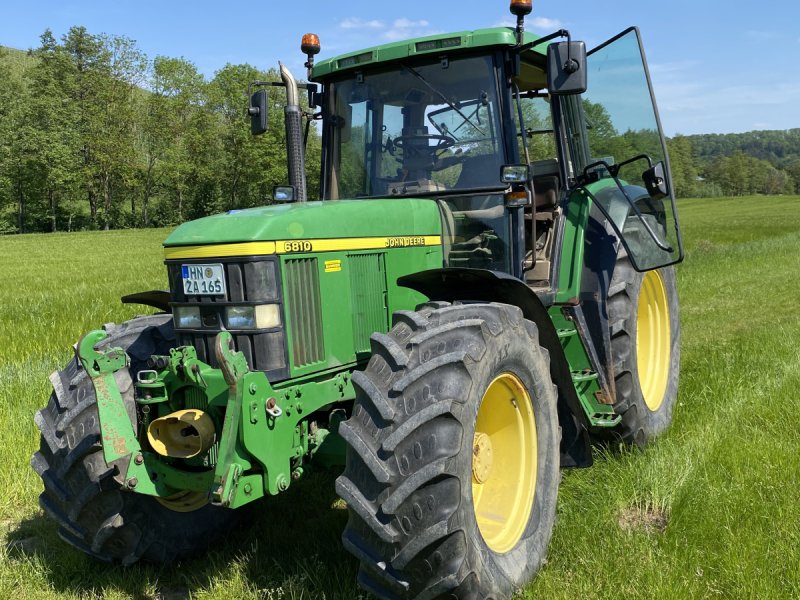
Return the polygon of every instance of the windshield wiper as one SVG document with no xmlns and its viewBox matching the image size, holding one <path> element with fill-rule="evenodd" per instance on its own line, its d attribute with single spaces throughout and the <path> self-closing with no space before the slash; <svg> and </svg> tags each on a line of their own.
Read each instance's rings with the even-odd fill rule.
<svg viewBox="0 0 800 600">
<path fill-rule="evenodd" d="M 486 136 L 486 133 L 477 126 L 451 101 L 440 91 L 431 84 L 417 71 L 413 68 L 405 65 L 400 65 L 403 69 L 409 72 L 419 79 L 428 89 L 438 96 L 449 106 L 459 114 L 465 122 L 470 124 L 481 136 Z"/>
</svg>

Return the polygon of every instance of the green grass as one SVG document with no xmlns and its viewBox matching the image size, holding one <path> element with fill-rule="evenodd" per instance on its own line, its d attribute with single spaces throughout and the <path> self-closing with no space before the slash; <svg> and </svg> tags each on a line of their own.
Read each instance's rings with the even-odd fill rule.
<svg viewBox="0 0 800 600">
<path fill-rule="evenodd" d="M 800 197 L 686 200 L 679 205 L 688 257 L 679 270 L 682 329 L 682 380 L 672 429 L 646 451 L 597 456 L 592 469 L 565 471 L 561 487 L 557 522 L 547 564 L 523 598 L 800 598 L 800 282 Z M 259 507 L 247 528 L 216 547 L 208 557 L 171 567 L 142 565 L 127 569 L 98 564 L 63 544 L 36 506 L 40 483 L 27 463 L 39 440 L 31 417 L 49 395 L 48 373 L 64 365 L 78 336 L 102 323 L 130 318 L 144 309 L 119 305 L 120 294 L 165 286 L 160 244 L 166 230 L 0 237 L 0 460 L 0 597 L 27 598 L 308 598 L 356 598 L 355 564 L 340 547 L 339 535 L 347 515 L 334 504 L 332 476 L 319 474 Z"/>
</svg>

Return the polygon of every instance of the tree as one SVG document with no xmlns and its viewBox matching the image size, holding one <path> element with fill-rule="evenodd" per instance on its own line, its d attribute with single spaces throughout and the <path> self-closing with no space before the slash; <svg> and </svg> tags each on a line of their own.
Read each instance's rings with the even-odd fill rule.
<svg viewBox="0 0 800 600">
<path fill-rule="evenodd" d="M 150 221 L 149 202 L 157 182 L 162 191 L 177 202 L 178 220 L 182 219 L 182 208 L 192 168 L 192 155 L 189 150 L 190 129 L 196 122 L 193 115 L 204 106 L 205 81 L 193 64 L 186 60 L 159 56 L 154 60 L 150 85 L 151 92 L 143 104 L 144 112 L 141 117 L 143 137 L 142 154 L 143 161 L 142 176 L 143 183 L 142 198 L 142 224 L 147 227 Z"/>
<path fill-rule="evenodd" d="M 38 60 L 36 64 L 27 74 L 29 87 L 33 92 L 26 104 L 25 117 L 20 133 L 20 138 L 29 157 L 28 165 L 36 175 L 36 180 L 41 194 L 45 196 L 49 216 L 50 230 L 54 232 L 58 230 L 59 205 L 63 200 L 70 204 L 81 167 L 78 153 L 79 139 L 73 106 L 65 95 L 69 70 L 68 58 L 62 48 L 58 45 L 50 32 L 46 31 L 41 37 L 41 46 L 33 54 Z M 71 228 L 71 222 L 74 211 L 68 209 L 69 216 L 67 229 Z"/>
<path fill-rule="evenodd" d="M 272 103 L 267 134 L 256 137 L 251 135 L 246 121 L 247 95 L 248 85 L 255 80 L 278 80 L 278 75 L 274 70 L 264 73 L 249 65 L 227 65 L 219 71 L 209 85 L 209 108 L 218 118 L 221 148 L 218 165 L 222 176 L 219 181 L 222 196 L 218 208 L 224 210 L 249 207 L 267 203 L 275 185 L 286 183 L 287 178 L 286 171 L 285 130 L 283 126 L 283 102 L 274 103 L 279 99 L 275 91 L 269 93 Z M 318 172 L 317 144 L 312 142 L 311 160 L 307 166 L 306 172 Z M 313 127 L 313 135 L 317 136 L 316 131 Z"/>
<path fill-rule="evenodd" d="M 75 113 L 83 167 L 81 183 L 88 197 L 92 224 L 98 226 L 98 212 L 102 207 L 103 227 L 107 229 L 114 225 L 122 224 L 117 191 L 121 197 L 133 183 L 135 171 L 135 104 L 145 72 L 146 60 L 133 41 L 124 37 L 89 34 L 84 27 L 72 27 L 62 39 L 63 50 L 68 58 L 67 64 L 66 92 Z M 135 213 L 135 204 L 132 200 L 130 213 Z"/>
<path fill-rule="evenodd" d="M 695 194 L 698 173 L 694 154 L 691 142 L 686 136 L 678 135 L 666 141 L 669 155 L 672 179 L 675 190 L 676 197 L 689 197 Z"/>
<path fill-rule="evenodd" d="M 794 184 L 793 193 L 800 193 L 800 156 L 799 156 L 788 161 L 785 165 L 785 169 L 788 175 L 792 180 Z"/>
<path fill-rule="evenodd" d="M 0 48 L 0 233 L 14 231 L 23 232 L 22 218 L 24 213 L 24 196 L 19 193 L 18 164 L 18 156 L 14 143 L 15 137 L 14 132 L 18 127 L 23 94 L 22 86 L 13 76 L 10 68 L 5 61 L 6 53 Z"/>
</svg>

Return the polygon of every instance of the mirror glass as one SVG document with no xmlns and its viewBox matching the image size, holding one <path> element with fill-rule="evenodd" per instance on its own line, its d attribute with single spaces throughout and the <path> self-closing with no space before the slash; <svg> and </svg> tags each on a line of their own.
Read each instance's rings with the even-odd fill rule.
<svg viewBox="0 0 800 600">
<path fill-rule="evenodd" d="M 294 187 L 290 186 L 279 186 L 274 189 L 273 198 L 276 202 L 290 202 L 294 201 L 295 192 Z"/>
</svg>

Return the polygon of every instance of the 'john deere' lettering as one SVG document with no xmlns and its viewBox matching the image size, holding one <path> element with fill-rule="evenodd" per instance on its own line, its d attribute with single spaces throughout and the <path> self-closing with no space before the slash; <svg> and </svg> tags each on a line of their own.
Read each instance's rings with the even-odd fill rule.
<svg viewBox="0 0 800 600">
<path fill-rule="evenodd" d="M 425 237 L 395 237 L 386 239 L 386 248 L 399 248 L 419 246 L 425 246 Z"/>
</svg>

